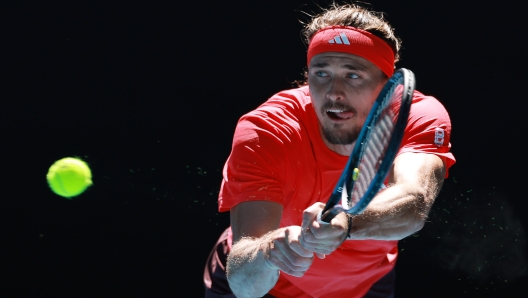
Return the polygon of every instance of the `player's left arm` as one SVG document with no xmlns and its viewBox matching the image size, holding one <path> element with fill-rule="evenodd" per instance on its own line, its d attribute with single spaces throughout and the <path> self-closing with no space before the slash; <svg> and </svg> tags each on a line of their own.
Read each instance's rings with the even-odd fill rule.
<svg viewBox="0 0 528 298">
<path fill-rule="evenodd" d="M 371 202 L 362 214 L 353 216 L 350 237 L 345 239 L 348 226 L 344 212 L 333 219 L 330 225 L 322 225 L 316 221 L 317 214 L 324 209 L 324 203 L 316 203 L 304 211 L 302 228 L 304 232 L 301 238 L 301 243 L 305 249 L 323 254 L 329 254 L 339 246 L 343 240 L 365 240 L 369 239 L 380 240 L 400 240 L 420 230 L 423 226 L 433 203 L 443 183 L 446 169 L 444 163 L 441 158 L 433 154 L 405 152 L 397 156 L 389 173 L 389 187 L 381 191 Z"/>
<path fill-rule="evenodd" d="M 372 201 L 362 214 L 354 216 L 349 240 L 362 240 L 366 239 L 387 240 L 397 240 L 402 239 L 420 230 L 423 226 L 434 201 L 440 190 L 444 180 L 446 168 L 441 158 L 434 154 L 406 152 L 398 155 L 389 174 L 389 187 L 380 192 Z"/>
</svg>

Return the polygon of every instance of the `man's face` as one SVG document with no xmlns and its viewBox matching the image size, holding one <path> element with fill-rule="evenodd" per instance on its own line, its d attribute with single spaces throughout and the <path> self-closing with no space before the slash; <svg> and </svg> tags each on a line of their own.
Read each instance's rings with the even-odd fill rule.
<svg viewBox="0 0 528 298">
<path fill-rule="evenodd" d="M 328 143 L 339 145 L 347 145 L 355 142 L 371 108 L 387 79 L 378 67 L 362 57 L 346 53 L 326 52 L 314 56 L 310 62 L 308 73 L 308 83 L 313 104 L 319 121 L 323 136 Z"/>
</svg>

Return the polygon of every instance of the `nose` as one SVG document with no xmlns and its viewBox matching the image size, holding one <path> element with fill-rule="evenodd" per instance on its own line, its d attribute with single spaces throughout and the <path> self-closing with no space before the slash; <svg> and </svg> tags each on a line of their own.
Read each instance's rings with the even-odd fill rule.
<svg viewBox="0 0 528 298">
<path fill-rule="evenodd" d="M 345 89 L 343 84 L 344 84 L 343 80 L 339 78 L 333 78 L 330 84 L 329 84 L 326 96 L 329 100 L 335 101 L 344 100 L 345 98 Z"/>
</svg>

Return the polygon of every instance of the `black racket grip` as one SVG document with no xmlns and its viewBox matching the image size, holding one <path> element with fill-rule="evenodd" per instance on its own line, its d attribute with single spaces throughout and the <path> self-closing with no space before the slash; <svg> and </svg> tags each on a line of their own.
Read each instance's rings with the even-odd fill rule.
<svg viewBox="0 0 528 298">
<path fill-rule="evenodd" d="M 321 216 L 321 221 L 328 223 L 336 216 L 343 211 L 335 208 L 331 208 L 323 214 Z"/>
</svg>

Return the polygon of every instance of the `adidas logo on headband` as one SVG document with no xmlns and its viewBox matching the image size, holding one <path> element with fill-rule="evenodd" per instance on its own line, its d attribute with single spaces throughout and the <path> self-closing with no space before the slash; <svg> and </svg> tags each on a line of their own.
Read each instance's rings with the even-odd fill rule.
<svg viewBox="0 0 528 298">
<path fill-rule="evenodd" d="M 307 54 L 307 65 L 309 66 L 312 58 L 316 55 L 326 52 L 340 52 L 356 55 L 366 59 L 375 65 L 390 78 L 394 72 L 394 52 L 390 45 L 381 38 L 369 32 L 354 27 L 342 26 L 330 26 L 317 31 L 312 37 L 309 43 Z"/>
<path fill-rule="evenodd" d="M 340 34 L 336 36 L 332 39 L 328 40 L 328 43 L 332 44 L 336 43 L 337 44 L 341 44 L 350 45 L 350 43 L 348 39 L 344 33 L 340 33 Z"/>
</svg>

